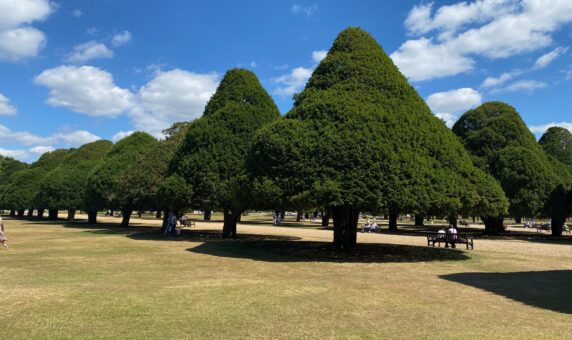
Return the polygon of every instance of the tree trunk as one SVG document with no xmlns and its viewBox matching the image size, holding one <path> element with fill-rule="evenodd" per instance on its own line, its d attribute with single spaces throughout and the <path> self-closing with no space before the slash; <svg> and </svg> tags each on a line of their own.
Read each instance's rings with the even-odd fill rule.
<svg viewBox="0 0 572 340">
<path fill-rule="evenodd" d="M 396 213 L 390 213 L 389 216 L 389 231 L 394 232 L 398 231 L 397 230 L 397 224 L 398 214 Z"/>
<path fill-rule="evenodd" d="M 284 210 L 283 208 L 280 212 L 281 220 L 283 222 L 285 222 L 286 214 L 285 208 Z"/>
<path fill-rule="evenodd" d="M 551 230 L 552 236 L 562 236 L 562 232 L 563 226 L 566 221 L 566 217 L 562 216 L 552 216 L 551 221 Z"/>
<path fill-rule="evenodd" d="M 17 216 L 21 218 L 22 217 L 24 217 L 25 210 L 23 209 L 18 209 L 17 212 Z"/>
<path fill-rule="evenodd" d="M 515 216 L 515 223 L 517 224 L 521 224 L 522 222 L 522 217 L 520 216 Z"/>
<path fill-rule="evenodd" d="M 210 221 L 211 219 L 211 215 L 212 211 L 210 210 L 205 210 L 204 213 L 204 221 Z"/>
<path fill-rule="evenodd" d="M 354 207 L 348 206 L 341 206 L 337 207 L 333 207 L 334 237 L 333 244 L 335 249 L 338 250 L 350 251 L 356 248 L 357 238 L 357 227 L 359 215 L 359 210 Z"/>
<path fill-rule="evenodd" d="M 41 208 L 39 208 L 37 214 L 38 218 L 43 218 L 45 209 Z"/>
<path fill-rule="evenodd" d="M 142 211 L 140 210 L 138 210 L 138 218 L 141 218 L 142 216 Z"/>
<path fill-rule="evenodd" d="M 122 209 L 121 210 L 122 216 L 122 220 L 120 226 L 121 227 L 125 228 L 129 227 L 129 223 L 131 216 L 133 212 L 133 209 L 128 208 L 124 208 Z"/>
<path fill-rule="evenodd" d="M 456 214 L 452 214 L 448 216 L 448 223 L 452 225 L 456 228 L 457 228 L 458 224 L 458 216 Z"/>
<path fill-rule="evenodd" d="M 16 211 L 13 209 L 11 209 L 10 212 L 10 217 L 15 217 L 16 215 Z"/>
<path fill-rule="evenodd" d="M 28 208 L 27 217 L 31 218 L 29 217 L 33 217 L 33 213 L 34 209 L 33 208 L 30 208 L 29 210 Z"/>
<path fill-rule="evenodd" d="M 415 226 L 424 226 L 424 215 L 420 214 L 415 214 Z"/>
<path fill-rule="evenodd" d="M 169 212 L 168 210 L 164 210 L 163 212 L 162 210 L 162 223 L 160 231 L 162 235 L 163 234 L 166 232 L 167 224 L 168 224 Z"/>
<path fill-rule="evenodd" d="M 76 210 L 77 209 L 71 208 L 69 209 L 68 210 L 68 216 L 67 218 L 68 222 L 73 222 L 75 218 Z"/>
<path fill-rule="evenodd" d="M 299 212 L 298 210 L 296 218 L 296 222 L 300 222 L 303 214 L 300 210 Z"/>
<path fill-rule="evenodd" d="M 474 216 L 472 216 L 472 222 L 475 223 L 476 223 L 476 217 Z"/>
<path fill-rule="evenodd" d="M 58 218 L 58 210 L 56 209 L 49 209 L 48 212 L 48 219 L 51 220 L 57 220 Z"/>
<path fill-rule="evenodd" d="M 96 210 L 94 211 L 88 211 L 88 224 L 96 224 L 97 222 L 97 212 Z"/>
<path fill-rule="evenodd" d="M 481 217 L 485 225 L 485 233 L 491 235 L 497 235 L 503 233 L 504 233 L 504 217 L 502 216 L 497 217 L 483 216 L 485 217 Z"/>
<path fill-rule="evenodd" d="M 236 238 L 237 234 L 237 225 L 238 219 L 241 213 L 241 210 L 224 209 L 223 211 L 224 217 L 224 221 L 222 235 L 223 238 Z"/>
<path fill-rule="evenodd" d="M 241 219 L 243 215 L 242 213 L 238 215 L 237 218 L 237 222 L 241 222 Z"/>
<path fill-rule="evenodd" d="M 327 227 L 329 226 L 330 214 L 330 210 L 328 209 L 324 209 L 326 210 L 322 211 L 322 227 Z"/>
<path fill-rule="evenodd" d="M 162 215 L 162 211 L 161 210 L 157 210 L 156 213 L 155 217 L 158 219 L 161 219 Z"/>
</svg>

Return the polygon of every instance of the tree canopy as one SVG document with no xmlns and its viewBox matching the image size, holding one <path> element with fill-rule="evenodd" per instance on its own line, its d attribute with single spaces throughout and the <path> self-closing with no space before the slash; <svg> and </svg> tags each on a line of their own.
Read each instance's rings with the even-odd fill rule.
<svg viewBox="0 0 572 340">
<path fill-rule="evenodd" d="M 555 170 L 558 165 L 550 160 L 536 141 L 532 133 L 528 129 L 518 113 L 512 106 L 501 102 L 488 102 L 464 114 L 453 127 L 453 132 L 459 136 L 467 149 L 471 154 L 475 164 L 495 177 L 500 183 L 510 202 L 509 213 L 517 218 L 538 216 L 546 212 L 548 199 L 556 186 L 564 181 L 563 177 L 559 176 Z M 489 229 L 499 229 L 502 225 L 502 216 L 494 220 L 490 220 Z"/>
<path fill-rule="evenodd" d="M 82 207 L 88 178 L 91 171 L 104 157 L 110 150 L 113 144 L 110 141 L 101 140 L 86 144 L 68 154 L 57 167 L 43 178 L 39 186 L 37 198 L 40 206 L 50 209 L 68 209 L 70 214 L 70 219 L 73 219 L 73 211 Z"/>
<path fill-rule="evenodd" d="M 158 142 L 155 138 L 148 134 L 143 132 L 136 132 L 116 143 L 107 154 L 104 162 L 100 162 L 98 166 L 93 170 L 88 179 L 85 200 L 86 206 L 96 210 L 104 207 L 114 209 L 121 209 L 123 217 L 122 226 L 128 226 L 130 216 L 133 210 L 140 209 L 148 204 L 149 197 L 143 193 L 145 189 L 138 185 L 133 185 L 134 176 L 133 173 L 141 165 L 138 161 L 141 155 L 150 150 L 157 147 Z M 139 181 L 143 186 L 146 181 Z"/>
<path fill-rule="evenodd" d="M 340 33 L 326 57 L 315 70 L 303 92 L 295 96 L 294 107 L 285 117 L 260 130 L 253 146 L 249 168 L 256 181 L 255 186 L 264 190 L 277 186 L 283 202 L 290 205 L 306 201 L 333 208 L 334 220 L 334 245 L 339 248 L 354 248 L 358 211 L 389 211 L 395 229 L 397 214 L 401 212 L 438 212 L 446 215 L 483 206 L 478 189 L 466 179 L 487 177 L 474 168 L 467 153 L 457 139 L 445 125 L 431 113 L 426 104 L 377 43 L 369 34 L 358 28 L 351 28 Z M 488 202 L 498 202 L 494 210 L 503 210 L 506 204 L 501 190 L 495 190 L 496 182 L 480 179 L 478 183 L 494 186 L 489 195 L 499 195 Z"/>
<path fill-rule="evenodd" d="M 5 208 L 22 210 L 32 208 L 45 209 L 38 200 L 38 194 L 41 181 L 46 175 L 58 166 L 73 149 L 59 149 L 54 151 L 45 153 L 35 162 L 29 166 L 13 173 L 8 179 L 8 183 L 4 186 L 4 190 L 2 194 L 2 200 Z M 20 168 L 20 165 L 15 166 Z"/>
<path fill-rule="evenodd" d="M 560 127 L 550 127 L 542 136 L 539 141 L 539 143 L 547 155 L 551 156 L 572 169 L 572 133 L 567 129 Z"/>
<path fill-rule="evenodd" d="M 203 116 L 190 124 L 186 136 L 173 160 L 171 172 L 180 175 L 193 189 L 193 206 L 202 210 L 210 210 L 221 207 L 225 213 L 225 225 L 223 233 L 226 236 L 236 236 L 236 222 L 241 213 L 248 205 L 248 198 L 243 196 L 241 200 L 235 199 L 249 190 L 243 186 L 246 182 L 244 177 L 245 169 L 244 164 L 255 133 L 259 127 L 279 117 L 279 112 L 272 99 L 260 84 L 254 73 L 241 69 L 232 69 L 226 73 L 217 90 L 206 106 Z"/>
</svg>

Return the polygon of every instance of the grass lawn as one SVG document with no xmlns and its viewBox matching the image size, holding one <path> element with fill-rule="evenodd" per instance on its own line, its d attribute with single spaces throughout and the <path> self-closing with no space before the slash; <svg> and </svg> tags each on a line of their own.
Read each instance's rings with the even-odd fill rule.
<svg viewBox="0 0 572 340">
<path fill-rule="evenodd" d="M 133 218 L 134 228 L 117 229 L 117 218 L 102 218 L 104 223 L 95 228 L 79 223 L 14 220 L 6 218 L 5 223 L 11 248 L 0 252 L 0 339 L 60 338 L 154 338 L 426 338 L 570 338 L 572 331 L 572 237 L 555 240 L 534 237 L 477 239 L 474 251 L 428 248 L 422 235 L 359 234 L 360 250 L 351 255 L 341 255 L 328 249 L 333 233 L 318 228 L 272 227 L 259 223 L 239 225 L 240 237 L 236 240 L 221 240 L 218 236 L 221 222 L 197 223 L 197 227 L 174 239 L 158 236 L 158 221 Z"/>
</svg>

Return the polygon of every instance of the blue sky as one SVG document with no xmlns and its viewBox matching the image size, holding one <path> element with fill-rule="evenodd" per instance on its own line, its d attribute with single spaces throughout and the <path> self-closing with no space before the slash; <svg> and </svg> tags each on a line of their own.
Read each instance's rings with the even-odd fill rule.
<svg viewBox="0 0 572 340">
<path fill-rule="evenodd" d="M 434 113 L 450 124 L 463 112 L 486 101 L 501 100 L 514 105 L 537 137 L 551 124 L 572 128 L 572 8 L 570 0 L 508 0 L 446 1 L 222 1 L 52 0 L 0 0 L 0 154 L 32 162 L 43 152 L 62 147 L 74 147 L 100 138 L 116 140 L 135 130 L 143 130 L 160 137 L 160 131 L 174 122 L 200 117 L 205 104 L 226 70 L 239 66 L 253 70 L 284 113 L 290 110 L 292 94 L 299 92 L 340 31 L 349 26 L 359 26 L 372 34 L 426 100 Z"/>
</svg>

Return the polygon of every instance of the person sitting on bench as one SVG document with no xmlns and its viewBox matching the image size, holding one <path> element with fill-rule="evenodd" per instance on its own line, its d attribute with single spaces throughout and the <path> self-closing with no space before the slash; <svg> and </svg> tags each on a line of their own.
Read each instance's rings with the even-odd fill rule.
<svg viewBox="0 0 572 340">
<path fill-rule="evenodd" d="M 372 222 L 370 221 L 368 221 L 362 229 L 362 232 L 370 232 L 371 230 Z"/>
<path fill-rule="evenodd" d="M 446 247 L 448 247 L 449 242 L 450 243 L 452 248 L 456 248 L 455 242 L 457 238 L 457 230 L 454 225 L 450 225 L 447 231 L 448 236 L 447 237 Z"/>
<path fill-rule="evenodd" d="M 379 229 L 379 227 L 375 220 L 370 224 L 370 232 L 377 232 Z"/>
</svg>

